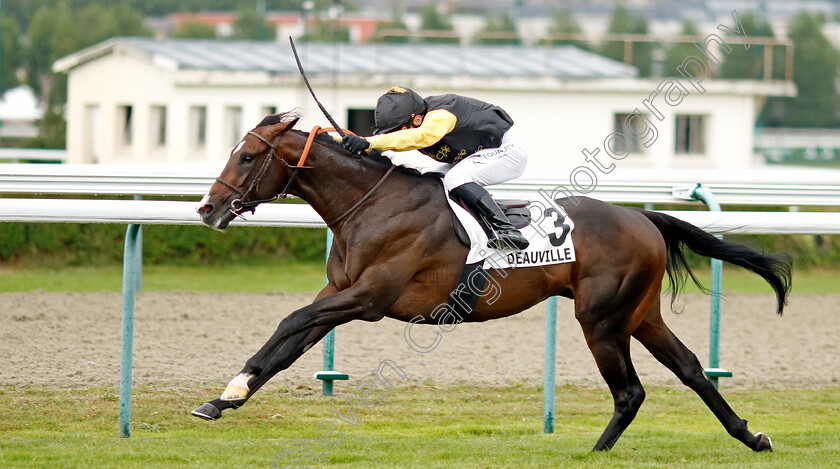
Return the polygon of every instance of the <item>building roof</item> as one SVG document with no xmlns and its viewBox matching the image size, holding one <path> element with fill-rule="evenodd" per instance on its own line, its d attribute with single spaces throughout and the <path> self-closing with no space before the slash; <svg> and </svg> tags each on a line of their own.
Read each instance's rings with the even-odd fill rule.
<svg viewBox="0 0 840 469">
<path fill-rule="evenodd" d="M 348 44 L 300 43 L 297 47 L 307 73 L 378 74 L 509 77 L 606 78 L 636 77 L 639 73 L 634 67 L 570 46 L 538 47 L 530 46 L 391 44 Z M 178 39 L 155 40 L 148 38 L 113 38 L 58 60 L 52 68 L 57 72 L 66 72 L 85 63 L 118 50 L 124 50 L 145 55 L 154 62 L 182 70 L 253 71 L 281 74 L 297 74 L 298 70 L 290 46 L 284 42 L 270 42 Z"/>
</svg>

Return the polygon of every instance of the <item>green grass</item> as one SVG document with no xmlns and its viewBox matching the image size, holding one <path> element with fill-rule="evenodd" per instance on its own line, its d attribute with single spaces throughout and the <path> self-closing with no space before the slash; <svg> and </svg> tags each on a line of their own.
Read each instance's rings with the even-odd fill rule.
<svg viewBox="0 0 840 469">
<path fill-rule="evenodd" d="M 216 265 L 184 266 L 180 265 L 160 265 L 144 266 L 142 275 L 143 291 L 175 291 L 179 290 L 258 293 L 271 292 L 283 292 L 294 293 L 319 291 L 325 282 L 324 262 L 280 262 L 257 260 L 251 260 L 226 266 Z M 0 292 L 12 292 L 37 290 L 87 292 L 105 291 L 120 292 L 122 287 L 122 268 L 119 264 L 100 267 L 68 267 L 62 268 L 0 267 Z M 840 270 L 811 269 L 794 271 L 794 291 L 798 293 L 824 294 L 837 292 L 840 284 Z M 771 293 L 770 287 L 756 274 L 739 268 L 725 266 L 723 277 L 724 293 Z M 707 267 L 694 270 L 703 285 L 710 286 L 710 271 Z M 689 282 L 686 292 L 698 292 L 697 288 Z"/>
<path fill-rule="evenodd" d="M 840 270 L 822 269 L 813 268 L 806 270 L 794 269 L 793 276 L 793 292 L 800 293 L 819 294 L 836 293 L 840 292 Z M 724 293 L 772 293 L 770 286 L 759 276 L 752 272 L 736 267 L 724 266 L 722 278 Z M 710 269 L 696 269 L 695 274 L 704 286 L 710 287 Z M 685 292 L 695 292 L 700 291 L 690 282 L 686 287 Z"/>
<path fill-rule="evenodd" d="M 281 262 L 250 261 L 228 265 L 191 266 L 165 265 L 144 266 L 142 273 L 142 287 L 144 291 L 175 291 L 180 290 L 257 293 L 282 291 L 290 293 L 319 291 L 325 283 L 324 262 Z M 67 267 L 59 269 L 45 268 L 0 268 L 0 292 L 9 292 L 39 290 L 53 291 L 94 292 L 105 291 L 120 292 L 122 288 L 122 265 L 110 265 L 102 267 Z"/>
<path fill-rule="evenodd" d="M 637 418 L 610 453 L 589 453 L 611 415 L 612 404 L 606 389 L 571 386 L 558 387 L 555 434 L 542 434 L 541 388 L 518 385 L 499 387 L 449 387 L 400 386 L 382 392 L 380 401 L 368 409 L 356 404 L 357 425 L 347 424 L 330 415 L 348 411 L 345 402 L 356 382 L 338 384 L 336 397 L 323 397 L 316 388 L 268 388 L 239 410 L 226 412 L 222 420 L 207 423 L 187 415 L 190 409 L 219 393 L 220 389 L 134 389 L 131 439 L 117 439 L 117 393 L 112 389 L 57 390 L 41 388 L 0 388 L 0 466 L 5 468 L 124 467 L 192 467 L 211 468 L 271 467 L 272 460 L 287 447 L 293 450 L 273 467 L 286 467 L 301 456 L 293 442 L 314 438 L 317 425 L 327 420 L 336 426 L 331 437 L 342 438 L 326 451 L 311 441 L 307 446 L 320 461 L 304 460 L 308 467 L 390 468 L 655 467 L 731 467 L 792 468 L 831 467 L 840 459 L 840 387 L 811 390 L 759 390 L 724 393 L 738 414 L 750 420 L 750 430 L 766 432 L 775 441 L 776 453 L 757 455 L 729 436 L 693 392 L 679 389 L 652 388 Z"/>
</svg>

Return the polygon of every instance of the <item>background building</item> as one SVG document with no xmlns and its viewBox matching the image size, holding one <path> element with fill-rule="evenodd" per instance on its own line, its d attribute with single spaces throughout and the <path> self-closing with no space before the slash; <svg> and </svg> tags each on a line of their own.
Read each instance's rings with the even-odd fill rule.
<svg viewBox="0 0 840 469">
<path fill-rule="evenodd" d="M 30 138 L 37 135 L 36 121 L 42 117 L 43 112 L 33 91 L 28 86 L 19 86 L 4 93 L 0 102 L 0 138 L 7 140 L 13 139 Z"/>
<path fill-rule="evenodd" d="M 476 97 L 505 107 L 530 141 L 531 168 L 574 168 L 585 161 L 581 150 L 598 151 L 602 166 L 657 168 L 745 168 L 754 165 L 753 128 L 760 105 L 769 96 L 792 96 L 795 92 L 792 82 L 705 79 L 698 89 L 674 71 L 670 72 L 681 79 L 639 78 L 635 68 L 573 47 L 424 45 L 412 44 L 299 44 L 305 68 L 321 100 L 341 125 L 368 135 L 377 98 L 392 85 L 408 86 L 425 95 L 453 92 Z M 297 128 L 305 129 L 327 123 L 304 87 L 288 44 L 240 41 L 165 40 L 114 38 L 56 61 L 53 70 L 68 74 L 67 135 L 68 163 L 181 163 L 226 161 L 230 150 L 264 115 L 300 107 L 304 116 Z M 639 138 L 620 138 L 627 133 L 626 121 Z M 678 103 L 666 104 L 663 98 L 668 92 L 671 100 Z"/>
</svg>

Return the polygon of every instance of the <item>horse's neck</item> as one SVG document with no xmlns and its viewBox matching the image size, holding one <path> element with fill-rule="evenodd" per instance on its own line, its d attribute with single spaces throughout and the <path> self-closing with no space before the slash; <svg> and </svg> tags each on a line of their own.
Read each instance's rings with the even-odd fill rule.
<svg viewBox="0 0 840 469">
<path fill-rule="evenodd" d="M 327 223 L 335 220 L 360 200 L 373 188 L 386 172 L 388 168 L 360 158 L 354 158 L 337 152 L 324 145 L 314 144 L 306 164 L 312 168 L 300 170 L 297 183 L 293 185 L 291 193 L 308 202 Z"/>
</svg>

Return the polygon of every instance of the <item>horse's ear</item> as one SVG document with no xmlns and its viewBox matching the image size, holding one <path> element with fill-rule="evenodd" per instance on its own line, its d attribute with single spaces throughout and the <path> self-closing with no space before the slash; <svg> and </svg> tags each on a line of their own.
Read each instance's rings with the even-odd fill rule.
<svg viewBox="0 0 840 469">
<path fill-rule="evenodd" d="M 258 126 L 267 126 L 267 138 L 272 140 L 281 134 L 293 128 L 300 118 L 300 112 L 297 108 L 291 111 L 266 117 Z"/>
<path fill-rule="evenodd" d="M 281 134 L 287 131 L 292 129 L 298 121 L 300 117 L 297 117 L 292 120 L 275 124 L 270 126 L 269 130 L 270 140 L 272 140 Z"/>
</svg>

